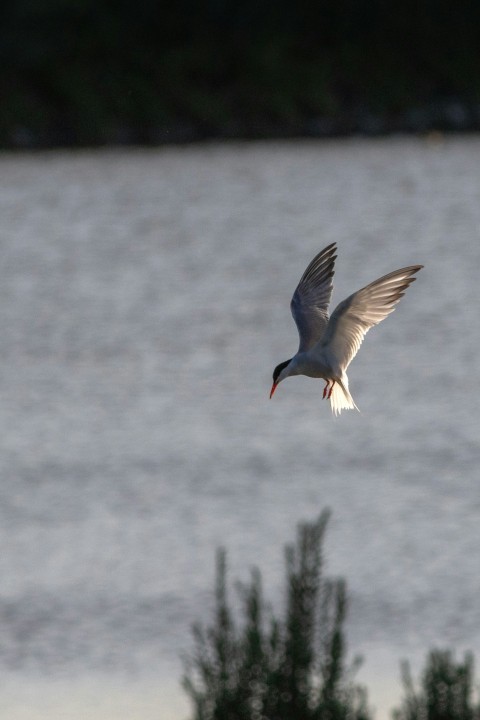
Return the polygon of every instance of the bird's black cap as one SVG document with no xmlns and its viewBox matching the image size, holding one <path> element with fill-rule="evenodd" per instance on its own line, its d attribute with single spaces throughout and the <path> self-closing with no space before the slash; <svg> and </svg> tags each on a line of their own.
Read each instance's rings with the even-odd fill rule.
<svg viewBox="0 0 480 720">
<path fill-rule="evenodd" d="M 273 372 L 273 382 L 276 383 L 279 375 L 285 367 L 286 367 L 290 364 L 291 360 L 291 359 L 288 360 L 281 363 L 277 366 L 276 367 Z"/>
</svg>

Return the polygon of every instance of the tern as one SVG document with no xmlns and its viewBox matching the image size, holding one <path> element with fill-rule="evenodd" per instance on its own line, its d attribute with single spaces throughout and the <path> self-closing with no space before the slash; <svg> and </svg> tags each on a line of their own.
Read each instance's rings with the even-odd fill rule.
<svg viewBox="0 0 480 720">
<path fill-rule="evenodd" d="M 333 288 L 334 265 L 336 258 L 336 243 L 332 243 L 315 256 L 303 274 L 291 300 L 291 311 L 299 333 L 299 349 L 292 358 L 277 365 L 273 373 L 273 383 L 270 394 L 271 399 L 280 382 L 291 376 L 302 375 L 325 380 L 326 384 L 323 393 L 323 399 L 329 398 L 333 414 L 338 415 L 344 409 L 358 409 L 350 393 L 346 370 L 357 353 L 368 330 L 382 321 L 392 312 L 423 265 L 414 265 L 397 270 L 385 275 L 354 293 L 340 303 L 329 318 L 328 309 Z"/>
</svg>

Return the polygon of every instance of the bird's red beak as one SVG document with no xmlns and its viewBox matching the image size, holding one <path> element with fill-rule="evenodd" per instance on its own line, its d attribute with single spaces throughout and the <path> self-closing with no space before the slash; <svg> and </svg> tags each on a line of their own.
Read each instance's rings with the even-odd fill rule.
<svg viewBox="0 0 480 720">
<path fill-rule="evenodd" d="M 273 395 L 278 384 L 279 383 L 273 383 L 270 394 L 270 399 L 271 399 Z"/>
</svg>

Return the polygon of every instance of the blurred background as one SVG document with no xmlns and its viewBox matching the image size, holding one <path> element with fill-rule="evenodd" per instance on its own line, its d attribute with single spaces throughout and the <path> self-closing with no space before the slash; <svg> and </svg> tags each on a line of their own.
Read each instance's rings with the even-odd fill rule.
<svg viewBox="0 0 480 720">
<path fill-rule="evenodd" d="M 191 648 L 190 623 L 211 617 L 215 548 L 227 547 L 230 578 L 248 578 L 251 565 L 261 568 L 267 598 L 276 606 L 283 602 L 283 545 L 292 539 L 297 521 L 315 519 L 325 506 L 333 511 L 326 539 L 327 574 L 347 579 L 349 652 L 366 658 L 357 678 L 366 685 L 378 720 L 386 719 L 400 692 L 399 660 L 407 657 L 416 669 L 431 646 L 480 651 L 479 566 L 478 271 L 480 264 L 480 6 L 473 2 L 262 2 L 118 2 L 9 0 L 0 8 L 0 449 L 0 671 L 0 714 L 12 720 L 154 720 L 184 720 L 192 715 L 180 685 L 181 655 Z M 324 383 L 301 377 L 288 380 L 269 402 L 272 368 L 296 352 L 297 333 L 289 312 L 290 296 L 311 257 L 332 241 L 339 245 L 333 304 L 382 274 L 415 262 L 426 265 L 394 314 L 368 336 L 349 372 L 351 393 L 361 411 L 334 419 L 321 397 Z"/>
<path fill-rule="evenodd" d="M 1 95 L 0 142 L 3 146 L 38 147 L 77 144 L 140 143 L 153 144 L 213 138 L 254 138 L 341 135 L 357 132 L 372 134 L 433 129 L 470 130 L 480 127 L 480 7 L 470 0 L 330 0 L 312 1 L 228 0 L 179 0 L 173 4 L 147 0 L 115 2 L 87 0 L 7 0 L 0 11 L 0 91 Z"/>
</svg>

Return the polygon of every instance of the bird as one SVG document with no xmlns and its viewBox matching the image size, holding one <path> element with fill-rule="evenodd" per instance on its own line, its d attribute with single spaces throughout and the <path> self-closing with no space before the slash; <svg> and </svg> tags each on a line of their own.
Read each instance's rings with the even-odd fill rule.
<svg viewBox="0 0 480 720">
<path fill-rule="evenodd" d="M 423 265 L 413 265 L 388 273 L 357 291 L 338 304 L 329 317 L 329 307 L 333 286 L 334 269 L 337 247 L 336 243 L 331 243 L 316 255 L 305 270 L 293 295 L 290 306 L 299 334 L 299 348 L 294 356 L 276 366 L 273 373 L 273 382 L 270 394 L 271 399 L 279 383 L 291 376 L 302 375 L 325 380 L 326 384 L 323 391 L 323 399 L 330 400 L 332 412 L 336 416 L 346 409 L 358 409 L 350 393 L 346 370 L 357 353 L 368 330 L 382 321 L 392 312 Z"/>
</svg>

